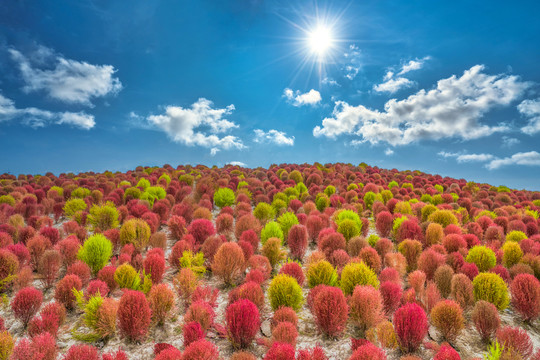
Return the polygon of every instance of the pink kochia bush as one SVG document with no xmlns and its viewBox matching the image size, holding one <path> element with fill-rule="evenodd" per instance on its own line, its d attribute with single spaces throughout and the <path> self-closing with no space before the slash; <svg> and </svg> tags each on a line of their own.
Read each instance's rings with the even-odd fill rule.
<svg viewBox="0 0 540 360">
<path fill-rule="evenodd" d="M 348 316 L 348 306 L 344 294 L 340 288 L 326 286 L 320 290 L 315 299 L 313 305 L 313 312 L 317 326 L 322 333 L 330 337 L 340 336 L 345 328 Z"/>
<path fill-rule="evenodd" d="M 393 322 L 399 345 L 405 352 L 413 352 L 420 346 L 428 330 L 428 323 L 426 314 L 420 306 L 414 303 L 408 303 L 397 310 L 394 315 Z"/>
<path fill-rule="evenodd" d="M 42 292 L 32 287 L 28 287 L 22 289 L 18 291 L 13 300 L 11 306 L 14 316 L 18 319 L 23 322 L 24 326 L 26 327 L 30 320 L 37 312 L 42 304 L 43 298 Z"/>
<path fill-rule="evenodd" d="M 125 291 L 120 300 L 117 314 L 119 327 L 122 334 L 130 340 L 135 341 L 141 341 L 146 337 L 151 321 L 151 312 L 149 304 L 145 296 L 142 292 L 131 290 Z"/>
<path fill-rule="evenodd" d="M 523 318 L 523 319 L 528 321 L 536 319 L 540 313 L 540 282 L 533 275 L 527 274 L 518 274 L 511 283 L 510 289 L 512 294 L 512 304 L 517 311 Z"/>
<path fill-rule="evenodd" d="M 258 308 L 254 303 L 246 299 L 241 299 L 229 305 L 226 310 L 226 315 L 227 333 L 232 343 L 235 348 L 244 348 L 250 345 L 258 331 L 260 326 L 260 317 Z"/>
<path fill-rule="evenodd" d="M 364 345 L 359 346 L 353 353 L 349 359 L 350 360 L 386 360 L 387 358 L 384 351 L 376 346 L 368 342 Z"/>
</svg>

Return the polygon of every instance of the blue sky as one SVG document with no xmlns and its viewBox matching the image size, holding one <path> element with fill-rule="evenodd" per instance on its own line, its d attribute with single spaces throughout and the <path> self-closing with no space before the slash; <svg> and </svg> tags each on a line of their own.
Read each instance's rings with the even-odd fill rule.
<svg viewBox="0 0 540 360">
<path fill-rule="evenodd" d="M 539 2 L 469 1 L 264 1 L 260 0 L 216 1 L 19 1 L 5 2 L 0 11 L 0 172 L 29 173 L 128 170 L 140 165 L 191 164 L 221 165 L 238 161 L 250 167 L 267 166 L 273 163 L 362 162 L 386 168 L 411 169 L 498 185 L 540 190 L 540 86 L 540 24 L 537 20 Z M 316 53 L 312 45 L 320 46 L 321 38 L 310 39 L 319 32 L 330 34 L 330 45 L 324 52 Z"/>
</svg>

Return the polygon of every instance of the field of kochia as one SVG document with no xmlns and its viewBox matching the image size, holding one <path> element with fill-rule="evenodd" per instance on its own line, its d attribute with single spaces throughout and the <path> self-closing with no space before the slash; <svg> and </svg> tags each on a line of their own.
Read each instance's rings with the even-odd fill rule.
<svg viewBox="0 0 540 360">
<path fill-rule="evenodd" d="M 485 359 L 540 360 L 540 193 L 409 171 L 388 170 L 363 164 L 315 164 L 276 164 L 268 168 L 185 166 L 140 167 L 128 172 L 28 175 L 0 175 L 0 350 L 0 359 L 25 360 L 182 360 L 253 359 L 282 360 Z"/>
</svg>

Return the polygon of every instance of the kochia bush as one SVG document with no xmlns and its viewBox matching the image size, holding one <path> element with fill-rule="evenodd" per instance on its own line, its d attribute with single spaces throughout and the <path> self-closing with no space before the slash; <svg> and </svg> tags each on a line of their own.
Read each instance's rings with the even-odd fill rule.
<svg viewBox="0 0 540 360">
<path fill-rule="evenodd" d="M 475 277 L 473 281 L 473 290 L 475 301 L 484 300 L 493 304 L 500 310 L 506 309 L 509 303 L 508 289 L 503 279 L 499 275 L 492 273 L 481 273 Z"/>
<path fill-rule="evenodd" d="M 120 241 L 122 245 L 129 244 L 133 244 L 139 252 L 143 250 L 147 247 L 151 234 L 151 230 L 148 224 L 144 220 L 140 219 L 130 219 L 123 224 L 120 230 Z"/>
<path fill-rule="evenodd" d="M 86 263 L 90 267 L 94 274 L 95 274 L 105 266 L 108 262 L 112 254 L 113 244 L 106 237 L 100 234 L 95 234 L 88 238 L 78 252 L 78 258 Z"/>
<path fill-rule="evenodd" d="M 477 267 L 480 272 L 488 271 L 493 268 L 496 264 L 496 257 L 494 252 L 490 249 L 485 246 L 478 245 L 470 249 L 465 260 L 469 263 L 474 263 Z"/>
<path fill-rule="evenodd" d="M 444 300 L 437 303 L 433 308 L 430 315 L 432 324 L 438 329 L 446 340 L 453 342 L 463 329 L 464 327 L 465 320 L 463 316 L 463 312 L 459 304 L 451 300 Z"/>
<path fill-rule="evenodd" d="M 244 348 L 250 345 L 259 330 L 260 324 L 260 318 L 259 311 L 256 305 L 250 301 L 245 299 L 241 299 L 229 305 L 226 310 L 226 315 L 227 333 L 232 343 L 235 348 Z"/>
<path fill-rule="evenodd" d="M 280 240 L 284 240 L 284 237 L 282 229 L 278 223 L 277 222 L 269 221 L 264 227 L 261 231 L 261 244 L 264 245 L 268 239 L 273 238 L 279 238 Z"/>
<path fill-rule="evenodd" d="M 338 276 L 336 271 L 332 265 L 326 260 L 320 260 L 313 263 L 309 264 L 306 275 L 309 287 L 312 288 L 318 285 L 325 284 L 323 285 L 335 286 L 338 280 Z"/>
<path fill-rule="evenodd" d="M 23 323 L 24 327 L 26 327 L 31 318 L 36 314 L 42 304 L 43 298 L 42 292 L 32 287 L 28 287 L 22 289 L 17 292 L 12 301 L 11 308 L 14 314 L 15 318 L 19 319 Z"/>
<path fill-rule="evenodd" d="M 221 245 L 214 257 L 212 265 L 212 270 L 215 275 L 223 279 L 226 285 L 230 285 L 234 283 L 236 279 L 245 268 L 245 264 L 244 253 L 238 244 L 233 242 L 228 242 Z"/>
<path fill-rule="evenodd" d="M 354 324 L 363 331 L 376 325 L 383 317 L 383 305 L 381 296 L 379 291 L 371 286 L 365 285 L 367 286 L 356 286 L 352 295 L 349 300 L 350 316 Z"/>
<path fill-rule="evenodd" d="M 358 263 L 350 263 L 346 265 L 343 269 L 341 273 L 340 287 L 346 295 L 351 295 L 357 285 L 370 285 L 375 288 L 379 288 L 379 282 L 376 275 L 367 265 L 362 262 Z"/>
<path fill-rule="evenodd" d="M 296 224 L 289 230 L 288 239 L 288 243 L 292 257 L 295 259 L 302 260 L 306 251 L 308 243 L 308 235 L 306 227 L 303 225 Z"/>
<path fill-rule="evenodd" d="M 67 275 L 59 281 L 56 285 L 55 295 L 54 296 L 56 300 L 64 305 L 68 310 L 73 308 L 75 304 L 75 296 L 73 293 L 73 289 L 80 291 L 82 288 L 82 282 L 80 278 L 76 275 L 70 274 L 72 275 Z"/>
<path fill-rule="evenodd" d="M 408 303 L 398 309 L 394 315 L 393 322 L 399 345 L 405 352 L 413 352 L 419 347 L 427 333 L 428 327 L 427 317 L 423 309 L 418 305 L 414 303 Z"/>
<path fill-rule="evenodd" d="M 268 289 L 268 294 L 271 307 L 275 310 L 283 306 L 290 307 L 296 311 L 297 311 L 301 308 L 303 301 L 303 294 L 301 288 L 293 277 L 282 274 L 278 274 L 273 279 Z"/>
<path fill-rule="evenodd" d="M 314 301 L 313 308 L 313 312 L 317 326 L 322 333 L 330 337 L 340 336 L 345 328 L 348 316 L 348 306 L 344 295 L 340 288 L 327 286 L 318 293 Z"/>
<path fill-rule="evenodd" d="M 540 283 L 537 278 L 529 274 L 520 274 L 515 277 L 510 286 L 512 297 L 512 303 L 517 312 L 521 315 L 524 320 L 529 321 L 536 319 L 540 314 Z"/>
<path fill-rule="evenodd" d="M 146 337 L 151 321 L 151 309 L 145 296 L 142 292 L 131 290 L 125 291 L 120 300 L 117 316 L 119 328 L 122 334 L 132 341 L 141 341 Z"/>
<path fill-rule="evenodd" d="M 234 191 L 229 188 L 220 188 L 215 192 L 213 197 L 214 201 L 214 204 L 220 208 L 222 208 L 226 206 L 231 206 L 234 204 L 235 200 L 235 196 Z"/>
</svg>

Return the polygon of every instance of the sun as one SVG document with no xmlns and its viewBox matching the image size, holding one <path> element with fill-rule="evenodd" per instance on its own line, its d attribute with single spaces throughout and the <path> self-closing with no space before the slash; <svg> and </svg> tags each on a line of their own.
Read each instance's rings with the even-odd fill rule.
<svg viewBox="0 0 540 360">
<path fill-rule="evenodd" d="M 323 58 L 332 47 L 334 40 L 332 34 L 331 28 L 319 24 L 317 27 L 308 33 L 307 41 L 309 49 L 320 58 Z"/>
</svg>

